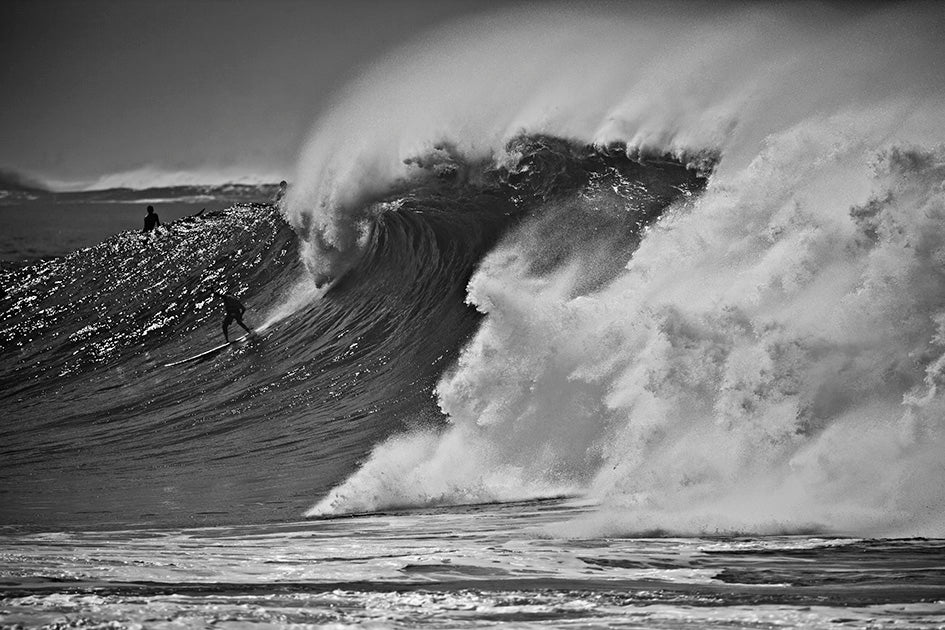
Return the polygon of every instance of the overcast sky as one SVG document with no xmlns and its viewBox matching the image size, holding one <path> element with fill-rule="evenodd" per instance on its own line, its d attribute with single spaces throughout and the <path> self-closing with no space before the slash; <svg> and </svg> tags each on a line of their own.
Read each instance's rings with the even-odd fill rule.
<svg viewBox="0 0 945 630">
<path fill-rule="evenodd" d="M 342 1 L 238 0 L 145 1 L 141 0 L 1 0 L 0 5 L 0 86 L 0 166 L 50 181 L 93 181 L 110 174 L 140 170 L 218 172 L 251 176 L 290 175 L 300 146 L 315 118 L 336 89 L 357 73 L 359 68 L 433 26 L 498 6 L 496 2 L 469 0 L 347 0 Z"/>
</svg>

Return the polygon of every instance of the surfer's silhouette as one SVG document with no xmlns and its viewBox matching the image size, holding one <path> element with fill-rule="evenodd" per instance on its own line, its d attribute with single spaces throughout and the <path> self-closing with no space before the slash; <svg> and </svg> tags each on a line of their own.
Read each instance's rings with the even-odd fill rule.
<svg viewBox="0 0 945 630">
<path fill-rule="evenodd" d="M 147 233 L 156 229 L 156 227 L 161 225 L 159 217 L 155 212 L 153 206 L 149 205 L 147 208 L 147 213 L 144 219 L 144 228 L 141 233 Z"/>
<path fill-rule="evenodd" d="M 272 199 L 272 205 L 279 207 L 283 200 L 287 191 L 287 182 L 283 180 L 279 182 L 279 186 L 275 194 Z"/>
<path fill-rule="evenodd" d="M 223 302 L 226 313 L 222 326 L 224 337 L 227 343 L 229 343 L 228 329 L 233 320 L 237 323 L 249 334 L 253 334 L 252 330 L 246 326 L 242 320 L 242 316 L 246 309 L 244 305 L 235 297 L 221 292 L 218 294 Z"/>
</svg>

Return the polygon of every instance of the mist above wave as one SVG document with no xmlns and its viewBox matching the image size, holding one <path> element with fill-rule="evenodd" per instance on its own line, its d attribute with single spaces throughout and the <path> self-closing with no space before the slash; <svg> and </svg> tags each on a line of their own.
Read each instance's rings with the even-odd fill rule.
<svg viewBox="0 0 945 630">
<path fill-rule="evenodd" d="M 709 5 L 638 3 L 584 7 L 539 4 L 472 18 L 438 30 L 377 62 L 339 94 L 332 108 L 316 122 L 300 160 L 286 210 L 287 217 L 308 242 L 306 255 L 310 266 L 326 273 L 357 245 L 358 222 L 364 218 L 366 204 L 397 182 L 418 174 L 412 156 L 430 154 L 445 143 L 468 160 L 506 160 L 508 140 L 522 134 L 544 133 L 602 144 L 624 142 L 631 152 L 724 155 L 718 168 L 738 170 L 750 163 L 767 137 L 813 117 L 830 116 L 851 106 L 875 108 L 884 132 L 906 141 L 925 141 L 939 126 L 943 84 L 935 60 L 945 57 L 945 45 L 939 36 L 945 17 L 935 4 L 902 4 L 856 12 L 817 5 L 734 5 L 721 9 Z"/>
</svg>

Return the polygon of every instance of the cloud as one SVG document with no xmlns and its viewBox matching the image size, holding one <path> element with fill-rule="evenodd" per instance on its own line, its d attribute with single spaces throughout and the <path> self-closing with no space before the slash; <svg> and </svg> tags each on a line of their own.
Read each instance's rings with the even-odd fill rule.
<svg viewBox="0 0 945 630">
<path fill-rule="evenodd" d="M 10 169 L 4 168 L 0 168 L 0 190 L 11 191 L 43 191 L 48 190 L 48 186 L 36 177 L 29 175 Z"/>
</svg>

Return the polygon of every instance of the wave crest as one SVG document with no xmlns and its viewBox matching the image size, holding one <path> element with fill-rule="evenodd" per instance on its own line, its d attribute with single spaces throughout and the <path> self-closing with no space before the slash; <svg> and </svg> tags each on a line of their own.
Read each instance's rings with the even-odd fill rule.
<svg viewBox="0 0 945 630">
<path fill-rule="evenodd" d="M 452 372 L 441 380 L 436 393 L 452 424 L 432 447 L 428 435 L 405 471 L 387 479 L 412 479 L 393 493 L 377 492 L 373 482 L 390 472 L 383 464 L 411 451 L 409 437 L 377 448 L 372 460 L 314 511 L 347 509 L 340 496 L 381 507 L 395 495 L 423 503 L 431 484 L 453 489 L 454 499 L 489 495 L 490 478 L 516 479 L 514 498 L 503 482 L 490 494 L 493 501 L 578 489 L 601 503 L 601 509 L 570 532 L 621 533 L 659 526 L 666 531 L 782 531 L 820 529 L 845 532 L 942 534 L 942 435 L 943 324 L 945 317 L 945 196 L 942 186 L 945 151 L 910 147 L 871 152 L 863 143 L 873 117 L 864 113 L 827 119 L 771 138 L 765 151 L 741 173 L 716 177 L 704 195 L 679 203 L 648 231 L 626 267 L 602 283 L 583 283 L 596 264 L 582 245 L 550 269 L 532 266 L 527 225 L 489 255 L 470 284 L 468 300 L 488 316 Z"/>
</svg>

